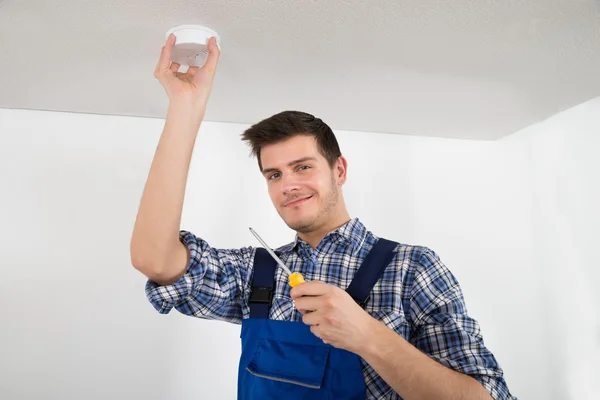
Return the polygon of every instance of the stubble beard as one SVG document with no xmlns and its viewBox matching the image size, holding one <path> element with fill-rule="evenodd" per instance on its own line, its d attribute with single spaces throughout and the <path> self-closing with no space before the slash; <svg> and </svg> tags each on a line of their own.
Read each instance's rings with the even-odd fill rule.
<svg viewBox="0 0 600 400">
<path fill-rule="evenodd" d="M 314 216 L 308 216 L 303 219 L 290 223 L 286 222 L 289 228 L 301 233 L 307 233 L 312 231 L 324 224 L 335 209 L 339 199 L 339 193 L 333 175 L 332 178 L 329 193 L 327 194 L 323 208 L 319 210 Z"/>
</svg>

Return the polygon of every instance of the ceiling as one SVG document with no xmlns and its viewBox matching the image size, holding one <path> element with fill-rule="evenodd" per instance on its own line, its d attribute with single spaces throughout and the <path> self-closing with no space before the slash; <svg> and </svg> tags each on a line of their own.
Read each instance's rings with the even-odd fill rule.
<svg viewBox="0 0 600 400">
<path fill-rule="evenodd" d="M 335 129 L 490 140 L 508 135 L 556 113 L 600 95 L 600 0 L 365 0 L 321 1 L 299 0 L 205 1 L 181 0 L 53 0 L 0 0 L 0 107 L 164 118 L 169 99 L 153 74 L 168 29 L 179 24 L 201 24 L 220 33 L 222 54 L 205 120 L 251 124 L 285 109 L 305 110 L 320 117 Z"/>
</svg>

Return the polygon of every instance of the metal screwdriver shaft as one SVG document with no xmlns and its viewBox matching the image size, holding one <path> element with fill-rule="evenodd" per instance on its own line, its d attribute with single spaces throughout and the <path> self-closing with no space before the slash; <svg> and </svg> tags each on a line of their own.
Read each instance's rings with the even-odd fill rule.
<svg viewBox="0 0 600 400">
<path fill-rule="evenodd" d="M 293 274 L 292 273 L 291 271 L 281 260 L 270 248 L 254 230 L 250 227 L 249 229 L 251 232 L 263 246 L 269 253 L 278 263 L 287 273 L 289 275 Z"/>
<path fill-rule="evenodd" d="M 292 273 L 291 271 L 281 260 L 270 248 L 255 231 L 251 228 L 249 228 L 252 233 L 258 240 L 278 264 L 287 272 L 288 276 L 289 286 L 294 287 L 305 282 L 304 278 L 301 273 L 297 272 Z"/>
</svg>

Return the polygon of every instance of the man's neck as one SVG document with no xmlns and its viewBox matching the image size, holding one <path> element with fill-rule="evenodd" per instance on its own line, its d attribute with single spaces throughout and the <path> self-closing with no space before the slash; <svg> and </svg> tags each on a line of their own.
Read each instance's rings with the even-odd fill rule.
<svg viewBox="0 0 600 400">
<path fill-rule="evenodd" d="M 303 233 L 298 233 L 298 236 L 312 247 L 313 249 L 316 248 L 323 238 L 329 233 L 349 222 L 351 219 L 348 213 L 345 211 L 335 218 L 332 218 L 326 222 L 323 226 L 319 228 L 314 231 Z"/>
</svg>

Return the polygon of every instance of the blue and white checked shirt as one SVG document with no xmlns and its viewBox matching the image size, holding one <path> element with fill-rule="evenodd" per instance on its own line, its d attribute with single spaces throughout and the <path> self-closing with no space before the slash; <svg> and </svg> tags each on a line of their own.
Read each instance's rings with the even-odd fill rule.
<svg viewBox="0 0 600 400">
<path fill-rule="evenodd" d="M 471 376 L 480 382 L 494 399 L 516 399 L 510 393 L 503 376 L 503 372 L 492 353 L 485 347 L 478 323 L 468 315 L 460 286 L 456 279 L 433 251 L 425 247 L 400 244 L 397 248 L 397 253 L 374 288 L 365 309 L 370 315 L 384 323 L 433 359 L 450 368 Z M 250 314 L 248 302 L 251 286 L 255 248 L 249 247 L 238 249 L 216 249 L 200 238 L 189 232 L 181 231 L 180 239 L 190 249 L 191 259 L 185 275 L 171 285 L 162 286 L 150 280 L 146 284 L 146 296 L 158 312 L 166 314 L 174 308 L 183 314 L 200 318 L 226 321 L 238 324 Z M 276 249 L 281 259 L 294 272 L 301 272 L 306 281 L 317 280 L 343 288 L 348 287 L 356 271 L 378 239 L 355 217 L 344 225 L 326 235 L 315 250 L 297 236 L 294 242 Z M 276 268 L 276 286 L 269 318 L 277 320 L 301 321 L 302 315 L 293 306 L 286 274 L 280 268 Z M 368 399 L 401 399 L 368 364 L 361 359 Z"/>
</svg>

